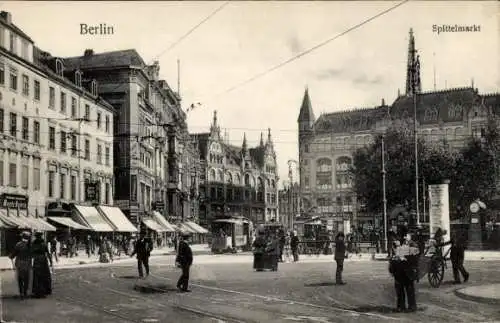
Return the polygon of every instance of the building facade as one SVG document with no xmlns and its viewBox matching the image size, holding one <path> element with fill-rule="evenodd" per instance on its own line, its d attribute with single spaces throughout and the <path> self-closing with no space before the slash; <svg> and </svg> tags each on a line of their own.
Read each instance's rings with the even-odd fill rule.
<svg viewBox="0 0 500 323">
<path fill-rule="evenodd" d="M 272 221 L 279 221 L 278 216 L 277 185 L 279 178 L 277 173 L 276 155 L 269 128 L 267 140 L 264 144 L 263 134 L 261 134 L 260 144 L 253 148 L 248 147 L 245 134 L 240 148 L 223 141 L 215 110 L 209 133 L 193 134 L 192 136 L 198 145 L 202 173 L 200 177 L 200 203 L 199 214 L 200 224 L 210 228 L 212 220 L 223 217 L 244 216 L 257 224 Z"/>
<path fill-rule="evenodd" d="M 354 179 L 348 173 L 353 161 L 353 155 L 356 150 L 372 143 L 374 137 L 395 122 L 406 120 L 412 125 L 414 113 L 414 98 L 417 106 L 417 135 L 427 141 L 453 149 L 463 147 L 471 136 L 481 137 L 485 134 L 488 120 L 488 116 L 500 114 L 500 94 L 480 94 L 474 86 L 433 91 L 421 92 L 420 73 L 420 60 L 416 54 L 414 34 L 410 30 L 406 91 L 405 95 L 398 93 L 396 100 L 390 105 L 385 104 L 384 100 L 376 107 L 324 114 L 315 118 L 308 90 L 305 91 L 298 118 L 299 146 L 300 189 L 305 211 L 334 221 L 338 230 L 343 230 L 345 220 L 359 227 L 369 227 L 375 224 L 372 215 L 364 214 L 362 201 L 357 201 L 353 183 Z"/>
<path fill-rule="evenodd" d="M 0 193 L 25 196 L 29 199 L 27 212 L 34 215 L 45 216 L 48 205 L 53 202 L 79 204 L 92 203 L 113 205 L 113 122 L 114 108 L 99 97 L 97 82 L 81 72 L 67 73 L 63 59 L 52 56 L 36 47 L 33 40 L 12 23 L 11 13 L 1 11 L 0 17 Z M 97 194 L 87 196 L 86 191 L 91 185 Z"/>
<path fill-rule="evenodd" d="M 154 210 L 158 211 L 165 217 L 173 219 L 182 219 L 191 208 L 190 189 L 191 182 L 186 179 L 188 166 L 197 154 L 192 152 L 187 131 L 186 114 L 181 108 L 181 100 L 178 94 L 172 90 L 166 81 L 158 79 L 160 67 L 157 61 L 149 66 L 135 50 L 125 50 L 102 53 L 95 53 L 89 48 L 82 56 L 65 59 L 73 71 L 82 71 L 99 82 L 99 92 L 117 111 L 113 132 L 114 138 L 115 172 L 115 202 L 134 223 L 141 223 L 140 219 Z"/>
<path fill-rule="evenodd" d="M 280 221 L 289 231 L 294 229 L 295 220 L 300 214 L 300 185 L 296 181 L 293 185 L 286 185 L 283 189 L 279 190 L 278 194 L 279 212 Z"/>
</svg>

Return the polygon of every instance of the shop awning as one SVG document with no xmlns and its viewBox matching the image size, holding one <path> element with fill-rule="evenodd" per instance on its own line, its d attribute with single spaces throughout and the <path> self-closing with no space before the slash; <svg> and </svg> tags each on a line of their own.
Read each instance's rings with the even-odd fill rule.
<svg viewBox="0 0 500 323">
<path fill-rule="evenodd" d="M 20 210 L 19 213 L 21 220 L 30 224 L 32 229 L 39 231 L 56 231 L 56 227 L 53 226 L 48 223 L 44 220 L 40 218 L 37 218 L 31 215 L 25 210 Z"/>
<path fill-rule="evenodd" d="M 122 211 L 117 207 L 101 206 L 97 206 L 97 210 L 101 212 L 101 213 L 114 227 L 115 231 L 122 232 L 138 232 L 137 228 L 130 222 Z"/>
<path fill-rule="evenodd" d="M 33 229 L 35 228 L 32 228 L 33 225 L 27 221 L 17 215 L 17 210 L 9 210 L 9 212 L 8 212 L 4 210 L 5 214 L 5 221 L 8 221 L 9 224 L 13 224 L 15 228 L 22 229 L 28 229 L 28 230 Z"/>
<path fill-rule="evenodd" d="M 189 227 L 196 231 L 196 232 L 201 234 L 205 234 L 209 232 L 208 230 L 202 227 L 196 223 L 191 221 L 188 221 L 183 224 L 185 224 Z"/>
<path fill-rule="evenodd" d="M 82 225 L 74 221 L 70 218 L 66 217 L 48 217 L 48 219 L 55 222 L 68 227 L 75 230 L 91 230 L 90 228 Z"/>
<path fill-rule="evenodd" d="M 178 231 L 181 231 L 183 233 L 198 233 L 193 229 L 188 226 L 184 223 L 180 223 L 178 224 L 177 225 Z"/>
<path fill-rule="evenodd" d="M 156 222 L 158 222 L 161 226 L 165 228 L 165 232 L 174 232 L 176 231 L 176 227 L 168 222 L 159 212 L 155 211 L 153 213 L 153 217 L 155 218 Z"/>
<path fill-rule="evenodd" d="M 143 218 L 142 221 L 143 224 L 151 230 L 158 232 L 166 232 L 166 229 L 164 228 L 152 218 Z"/>
<path fill-rule="evenodd" d="M 5 228 L 16 228 L 17 226 L 17 224 L 9 219 L 7 215 L 7 211 L 2 209 L 0 209 L 0 227 Z"/>
<path fill-rule="evenodd" d="M 84 223 L 93 230 L 97 232 L 110 232 L 114 231 L 113 229 L 100 214 L 96 208 L 94 207 L 87 206 L 75 205 L 75 209 L 79 217 L 81 218 L 83 223 Z"/>
</svg>

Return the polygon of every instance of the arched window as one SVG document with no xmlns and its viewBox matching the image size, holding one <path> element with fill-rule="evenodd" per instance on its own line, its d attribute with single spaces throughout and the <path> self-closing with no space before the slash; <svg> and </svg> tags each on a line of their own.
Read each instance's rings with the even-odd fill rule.
<svg viewBox="0 0 500 323">
<path fill-rule="evenodd" d="M 316 162 L 317 166 L 317 172 L 331 172 L 332 168 L 332 161 L 328 158 L 321 158 Z"/>
<path fill-rule="evenodd" d="M 260 178 L 262 177 L 258 177 L 257 182 L 257 190 L 259 191 L 263 191 L 264 189 L 264 183 L 262 179 Z"/>
<path fill-rule="evenodd" d="M 271 188 L 274 189 L 276 188 L 275 181 L 273 180 L 271 180 Z"/>
<path fill-rule="evenodd" d="M 93 81 L 92 79 L 91 86 L 91 91 L 92 95 L 97 96 L 98 92 L 97 80 L 96 82 L 95 78 Z"/>
<path fill-rule="evenodd" d="M 250 186 L 250 178 L 249 174 L 245 174 L 244 178 L 244 182 L 245 186 Z"/>
<path fill-rule="evenodd" d="M 223 174 L 222 170 L 219 169 L 217 172 L 217 180 L 221 182 L 223 182 Z"/>
<path fill-rule="evenodd" d="M 348 171 L 352 163 L 352 162 L 351 158 L 344 156 L 342 157 L 340 157 L 337 159 L 336 168 L 337 171 Z"/>
<path fill-rule="evenodd" d="M 231 174 L 231 173 L 228 172 L 226 175 L 226 181 L 228 184 L 232 184 L 233 182 L 233 178 Z"/>
<path fill-rule="evenodd" d="M 81 87 L 82 85 L 82 74 L 81 72 L 77 70 L 75 73 L 75 84 L 77 87 Z"/>
<path fill-rule="evenodd" d="M 211 169 L 209 173 L 209 180 L 211 181 L 215 181 L 216 179 L 216 174 L 214 169 Z"/>
<path fill-rule="evenodd" d="M 60 59 L 56 59 L 56 72 L 59 76 L 63 76 L 64 70 L 64 65 L 62 60 Z"/>
<path fill-rule="evenodd" d="M 236 174 L 235 179 L 235 184 L 239 184 L 237 185 L 241 184 L 241 179 L 239 174 Z"/>
</svg>

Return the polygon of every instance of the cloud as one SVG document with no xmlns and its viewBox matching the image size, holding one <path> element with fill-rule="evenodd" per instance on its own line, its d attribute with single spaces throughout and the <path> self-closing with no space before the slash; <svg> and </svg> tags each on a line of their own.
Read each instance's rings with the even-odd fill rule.
<svg viewBox="0 0 500 323">
<path fill-rule="evenodd" d="M 315 73 L 315 78 L 318 80 L 325 80 L 335 78 L 341 76 L 345 74 L 345 70 L 343 69 L 328 68 Z"/>
<path fill-rule="evenodd" d="M 301 43 L 297 35 L 294 35 L 288 39 L 287 42 L 287 46 L 292 53 L 293 54 L 298 54 L 304 51 L 305 49 L 303 45 Z"/>
<path fill-rule="evenodd" d="M 370 85 L 382 83 L 384 80 L 384 78 L 380 75 L 376 75 L 372 77 L 367 76 L 369 75 L 363 74 L 355 77 L 352 81 L 353 84 L 359 85 L 363 85 L 367 84 Z"/>
</svg>

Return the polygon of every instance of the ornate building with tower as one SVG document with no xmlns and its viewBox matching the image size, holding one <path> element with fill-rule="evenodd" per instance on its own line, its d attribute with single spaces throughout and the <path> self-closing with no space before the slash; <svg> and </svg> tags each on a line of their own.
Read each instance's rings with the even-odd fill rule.
<svg viewBox="0 0 500 323">
<path fill-rule="evenodd" d="M 244 216 L 257 224 L 272 221 L 279 221 L 278 215 L 277 186 L 278 181 L 276 157 L 270 129 L 268 131 L 267 141 L 264 141 L 263 134 L 261 134 L 260 144 L 256 147 L 248 147 L 246 135 L 243 136 L 242 145 L 238 146 L 231 145 L 222 138 L 216 110 L 209 132 L 190 135 L 198 144 L 200 163 L 203 170 L 200 179 L 200 202 L 199 217 L 201 225 L 210 227 L 212 220 L 223 217 Z"/>
<path fill-rule="evenodd" d="M 353 153 L 358 149 L 370 144 L 375 136 L 383 131 L 395 121 L 407 120 L 413 125 L 414 113 L 414 99 L 416 100 L 417 122 L 417 134 L 427 141 L 453 149 L 463 147 L 471 136 L 484 137 L 489 116 L 500 114 L 500 94 L 480 94 L 473 84 L 467 87 L 428 91 L 422 92 L 420 78 L 420 60 L 415 47 L 415 37 L 410 29 L 409 39 L 408 64 L 406 72 L 406 92 L 402 94 L 398 93 L 396 100 L 388 106 L 383 98 L 380 105 L 374 107 L 322 114 L 317 119 L 314 114 L 309 92 L 306 88 L 298 118 L 299 145 L 300 192 L 305 212 L 334 222 L 339 230 L 344 229 L 344 221 L 349 220 L 351 224 L 362 227 L 379 226 L 373 220 L 373 215 L 363 213 L 363 202 L 357 200 L 353 183 L 355 179 L 348 174 L 353 161 Z"/>
</svg>

